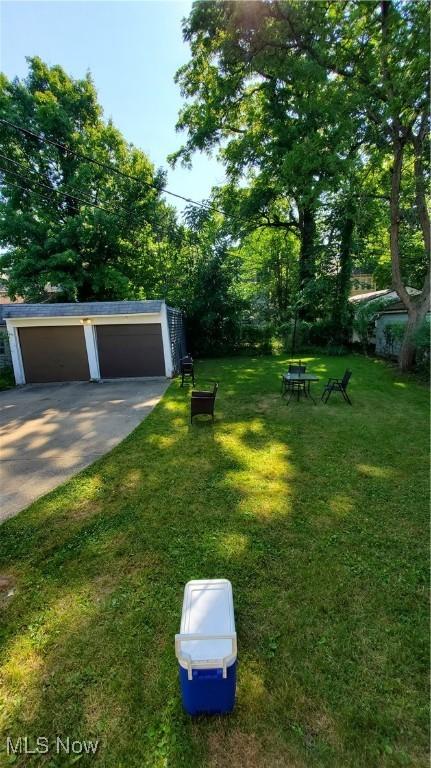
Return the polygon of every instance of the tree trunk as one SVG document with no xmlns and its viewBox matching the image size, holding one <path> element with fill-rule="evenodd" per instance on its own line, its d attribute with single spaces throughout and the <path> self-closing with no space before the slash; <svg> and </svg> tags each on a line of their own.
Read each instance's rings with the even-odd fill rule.
<svg viewBox="0 0 431 768">
<path fill-rule="evenodd" d="M 300 246 L 299 269 L 299 281 L 300 289 L 303 290 L 315 276 L 315 253 L 314 249 L 315 243 L 315 236 L 316 228 L 313 208 L 305 206 L 299 212 Z M 306 306 L 299 308 L 299 318 L 304 319 L 310 314 Z"/>
<path fill-rule="evenodd" d="M 391 219 L 390 239 L 393 285 L 408 312 L 408 318 L 406 330 L 399 357 L 399 365 L 402 371 L 410 370 L 414 366 L 416 346 L 414 335 L 429 310 L 430 296 L 430 281 L 429 268 L 427 273 L 419 300 L 413 301 L 405 287 L 401 275 L 399 245 L 399 222 L 400 218 L 399 203 L 404 145 L 400 140 L 395 139 L 393 145 L 393 163 L 390 205 Z M 423 171 L 416 158 L 415 169 L 417 201 L 424 239 L 425 248 L 429 252 L 429 222 L 424 198 Z M 428 219 L 428 227 L 424 226 Z"/>
<path fill-rule="evenodd" d="M 421 226 L 425 249 L 429 262 L 431 254 L 431 245 L 430 220 L 427 206 L 426 193 L 427 186 L 425 178 L 425 173 L 423 163 L 423 145 L 428 124 L 427 114 L 424 114 L 418 134 L 412 136 L 414 152 L 415 194 L 419 221 Z"/>
<path fill-rule="evenodd" d="M 399 366 L 402 371 L 408 371 L 412 369 L 415 363 L 416 349 L 415 334 L 425 318 L 428 310 L 426 303 L 422 303 L 418 308 L 413 308 L 413 310 L 409 312 L 405 333 L 401 347 L 398 360 Z"/>
<path fill-rule="evenodd" d="M 337 341 L 344 342 L 349 334 L 348 319 L 348 300 L 350 289 L 350 283 L 352 267 L 352 246 L 355 223 L 352 211 L 347 210 L 343 221 L 341 231 L 340 256 L 340 269 L 337 278 L 337 291 L 333 309 L 332 318 L 336 331 Z"/>
</svg>

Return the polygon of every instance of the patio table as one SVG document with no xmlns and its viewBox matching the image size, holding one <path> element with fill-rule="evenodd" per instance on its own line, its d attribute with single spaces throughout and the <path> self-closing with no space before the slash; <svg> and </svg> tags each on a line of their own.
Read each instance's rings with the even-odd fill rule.
<svg viewBox="0 0 431 768">
<path fill-rule="evenodd" d="M 310 390 L 310 383 L 319 381 L 319 377 L 313 374 L 303 373 L 285 373 L 282 377 L 282 388 L 283 386 L 282 396 L 284 397 L 288 391 L 289 387 L 288 388 L 289 383 L 296 385 L 297 399 L 299 403 L 300 394 L 303 393 L 305 397 L 309 397 L 315 405 L 317 403 L 312 396 Z M 292 388 L 287 404 L 289 404 L 293 394 L 294 394 L 296 389 Z"/>
</svg>

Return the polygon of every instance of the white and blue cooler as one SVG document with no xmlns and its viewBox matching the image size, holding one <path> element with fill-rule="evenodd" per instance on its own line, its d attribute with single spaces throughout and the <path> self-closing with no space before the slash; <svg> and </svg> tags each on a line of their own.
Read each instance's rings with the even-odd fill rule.
<svg viewBox="0 0 431 768">
<path fill-rule="evenodd" d="M 227 579 L 192 580 L 185 585 L 180 634 L 175 635 L 175 650 L 178 661 L 183 704 L 186 711 L 191 715 L 206 713 L 222 714 L 232 711 L 235 702 L 237 649 L 232 588 L 231 583 Z"/>
</svg>

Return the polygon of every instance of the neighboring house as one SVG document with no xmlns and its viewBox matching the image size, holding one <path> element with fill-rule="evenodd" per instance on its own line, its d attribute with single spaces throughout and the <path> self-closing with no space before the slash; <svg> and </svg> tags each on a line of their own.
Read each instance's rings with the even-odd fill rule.
<svg viewBox="0 0 431 768">
<path fill-rule="evenodd" d="M 399 300 L 392 303 L 385 309 L 379 312 L 375 320 L 375 349 L 377 354 L 381 356 L 397 358 L 401 347 L 403 334 L 402 327 L 407 323 L 408 317 L 407 311 L 403 302 Z M 427 312 L 427 319 L 430 319 L 430 312 Z"/>
<path fill-rule="evenodd" d="M 365 272 L 359 269 L 353 269 L 351 277 L 351 281 L 350 296 L 352 297 L 357 295 L 362 294 L 366 291 L 370 291 L 375 289 L 375 281 L 374 276 L 370 273 Z"/>
<path fill-rule="evenodd" d="M 390 307 L 395 303 L 400 301 L 398 294 L 394 289 L 389 288 L 358 294 L 350 297 L 349 301 L 356 310 L 361 304 L 376 302 L 380 306 L 382 299 Z M 374 317 L 370 322 L 369 344 L 376 345 L 377 341 L 376 334 L 376 322 Z M 420 291 L 411 287 L 406 287 L 407 292 L 412 296 L 419 295 Z M 354 342 L 359 342 L 360 340 L 356 331 L 353 331 L 352 340 Z"/>
<path fill-rule="evenodd" d="M 135 301 L 7 305 L 2 308 L 9 336 L 14 373 L 16 384 L 70 381 L 83 381 L 115 378 L 170 377 L 178 372 L 180 358 L 186 353 L 183 316 L 179 310 L 168 307 L 164 301 Z"/>
<path fill-rule="evenodd" d="M 12 367 L 11 350 L 10 352 L 9 338 L 4 317 L 4 309 L 6 305 L 10 305 L 12 303 L 21 303 L 24 301 L 22 297 L 17 297 L 14 302 L 11 302 L 8 295 L 6 283 L 2 281 L 4 276 L 0 280 L 0 371 Z"/>
<path fill-rule="evenodd" d="M 0 371 L 12 366 L 12 361 L 8 334 L 5 320 L 3 316 L 4 309 L 6 305 L 0 301 Z"/>
</svg>

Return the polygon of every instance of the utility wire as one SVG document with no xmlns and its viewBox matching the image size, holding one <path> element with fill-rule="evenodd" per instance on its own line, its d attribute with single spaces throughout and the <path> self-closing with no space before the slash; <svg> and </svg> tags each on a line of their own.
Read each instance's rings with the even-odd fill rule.
<svg viewBox="0 0 431 768">
<path fill-rule="evenodd" d="M 100 206 L 98 203 L 88 198 L 78 197 L 75 193 L 75 188 L 72 193 L 67 190 L 71 187 L 62 184 L 62 190 L 56 189 L 45 181 L 46 177 L 41 173 L 33 169 L 29 169 L 23 164 L 12 159 L 0 152 L 0 157 L 17 167 L 31 173 L 44 180 L 44 181 L 22 174 L 22 178 L 27 181 L 39 184 L 53 192 L 78 201 L 82 202 L 87 205 L 111 212 L 115 215 L 119 215 L 117 211 L 123 211 L 126 216 L 130 217 L 133 213 L 122 206 L 118 206 L 115 210 Z M 141 214 L 137 214 L 137 218 L 155 228 L 156 224 L 149 221 Z M 14 174 L 14 172 L 4 168 L 0 168 L 0 171 Z"/>
<path fill-rule="evenodd" d="M 28 173 L 32 174 L 32 176 L 27 176 L 28 180 L 34 181 L 38 181 L 39 178 L 43 180 L 44 185 L 48 186 L 52 191 L 59 191 L 53 186 L 47 183 L 47 176 L 43 173 L 31 167 L 15 160 L 0 152 L 0 158 L 17 167 Z M 74 189 L 69 193 L 70 186 L 66 184 L 62 183 L 62 190 L 65 190 L 69 196 L 73 197 L 78 190 Z M 30 158 L 26 157 L 27 160 L 30 164 Z M 33 178 L 33 175 L 39 177 L 36 179 Z"/>
<path fill-rule="evenodd" d="M 53 202 L 52 197 L 49 197 L 41 193 L 37 190 L 31 189 L 27 187 L 11 182 L 8 182 L 8 186 L 9 186 L 28 192 L 30 192 L 37 195 L 43 199 L 51 203 Z M 56 212 L 61 213 L 61 212 L 58 208 Z M 3 194 L 0 190 L 0 196 Z"/>
<path fill-rule="evenodd" d="M 76 152 L 64 144 L 40 135 L 30 130 L 16 124 L 4 118 L 0 118 L 0 122 L 42 143 L 47 143 L 60 149 L 64 152 L 72 155 L 78 158 L 94 164 L 108 171 L 129 179 L 154 189 L 160 193 L 162 192 L 166 194 L 182 200 L 192 205 L 208 210 L 213 210 L 225 215 L 224 212 L 206 204 L 192 199 L 159 186 L 157 184 L 145 181 L 137 177 L 119 170 L 110 164 L 98 160 L 88 155 Z"/>
<path fill-rule="evenodd" d="M 20 180 L 36 184 L 52 193 L 59 195 L 66 198 L 74 200 L 81 203 L 106 212 L 118 217 L 123 216 L 130 217 L 131 213 L 122 208 L 123 214 L 118 210 L 111 209 L 97 204 L 92 201 L 85 198 L 79 197 L 68 192 L 63 192 L 60 190 L 56 190 L 49 185 L 34 179 L 30 177 L 2 167 L 0 165 L 0 173 L 7 173 Z M 148 224 L 155 229 L 156 227 L 143 217 L 139 215 L 136 217 L 143 222 Z M 20 188 L 30 192 L 38 191 L 31 188 L 21 186 Z M 44 199 L 49 199 L 46 196 Z M 52 203 L 52 198 L 50 200 Z"/>
<path fill-rule="evenodd" d="M 92 163 L 110 172 L 156 190 L 159 193 L 165 193 L 202 209 L 208 212 L 212 211 L 219 213 L 233 222 L 240 224 L 244 224 L 243 218 L 239 218 L 226 213 L 225 211 L 209 203 L 207 204 L 199 202 L 180 194 L 172 192 L 166 188 L 160 187 L 156 184 L 145 181 L 137 177 L 122 171 L 107 163 L 104 163 L 86 154 L 76 152 L 63 143 L 47 138 L 14 123 L 4 118 L 0 118 L 0 122 L 8 126 L 41 143 L 46 143 L 61 149 L 64 153 L 68 153 L 79 159 Z"/>
</svg>

